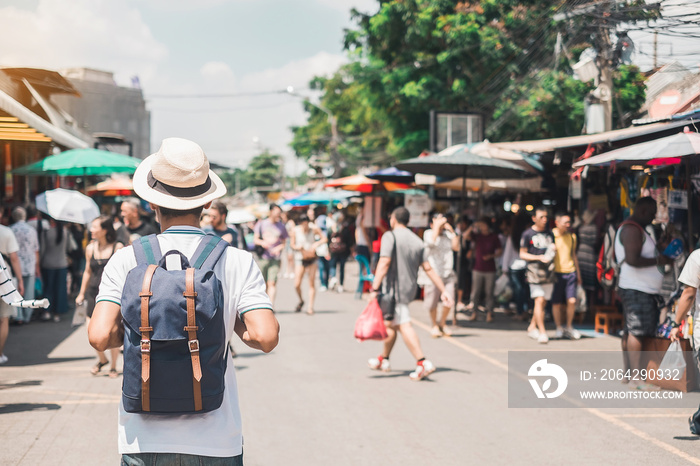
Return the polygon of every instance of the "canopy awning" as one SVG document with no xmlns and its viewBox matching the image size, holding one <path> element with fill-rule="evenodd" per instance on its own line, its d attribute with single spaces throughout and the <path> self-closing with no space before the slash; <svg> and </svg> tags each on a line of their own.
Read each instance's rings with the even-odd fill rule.
<svg viewBox="0 0 700 466">
<path fill-rule="evenodd" d="M 0 124 L 5 124 L 4 131 L 0 131 L 0 140 L 49 142 L 53 141 L 69 149 L 84 148 L 90 147 L 89 143 L 79 138 L 43 119 L 5 92 L 0 91 L 0 114 L 4 114 L 9 120 L 4 121 L 0 120 Z"/>
<path fill-rule="evenodd" d="M 692 124 L 690 120 L 677 121 L 658 123 L 640 126 L 636 126 L 600 133 L 568 137 L 537 140 L 505 142 L 491 143 L 501 148 L 531 153 L 538 153 L 551 152 L 560 149 L 566 149 L 578 147 L 583 147 L 593 144 L 611 143 L 624 140 L 677 128 Z"/>
</svg>

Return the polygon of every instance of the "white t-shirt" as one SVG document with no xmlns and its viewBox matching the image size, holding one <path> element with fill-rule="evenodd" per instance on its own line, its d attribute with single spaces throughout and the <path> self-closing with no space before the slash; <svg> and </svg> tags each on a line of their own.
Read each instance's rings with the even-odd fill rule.
<svg viewBox="0 0 700 466">
<path fill-rule="evenodd" d="M 450 281 L 454 280 L 454 273 L 453 266 L 454 262 L 452 246 L 452 240 L 456 234 L 445 229 L 436 239 L 433 229 L 429 229 L 424 232 L 423 237 L 425 248 L 425 253 L 426 259 L 441 278 L 445 281 Z M 433 284 L 421 267 L 418 276 L 418 284 L 422 286 Z"/>
<path fill-rule="evenodd" d="M 228 354 L 224 399 L 219 409 L 203 414 L 179 415 L 163 415 L 126 413 L 121 402 L 119 409 L 118 441 L 120 454 L 148 452 L 157 453 L 176 453 L 220 457 L 236 456 L 242 454 L 242 441 L 241 420 L 233 359 Z M 224 317 L 227 341 L 232 337 L 236 314 L 240 314 L 257 309 L 273 309 L 265 290 L 265 282 L 259 269 L 250 253 L 231 246 L 217 264 L 214 271 L 222 284 L 224 293 Z M 128 246 L 115 252 L 105 268 L 96 301 L 110 301 L 121 305 L 122 288 L 128 272 L 137 265 L 132 246 Z M 201 229 L 183 226 L 170 228 L 158 237 L 162 253 L 176 248 L 190 259 L 205 234 Z"/>
<path fill-rule="evenodd" d="M 687 259 L 678 279 L 679 282 L 700 291 L 700 249 L 699 249 L 692 252 Z M 700 301 L 698 293 L 696 293 L 695 310 L 694 315 L 700 310 Z"/>
</svg>

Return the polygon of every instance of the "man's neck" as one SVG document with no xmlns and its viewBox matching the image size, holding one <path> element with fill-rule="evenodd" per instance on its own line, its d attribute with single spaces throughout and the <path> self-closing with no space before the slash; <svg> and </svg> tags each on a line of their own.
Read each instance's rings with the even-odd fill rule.
<svg viewBox="0 0 700 466">
<path fill-rule="evenodd" d="M 136 222 L 132 223 L 133 222 L 129 222 L 127 226 L 130 229 L 135 229 L 140 227 L 143 223 L 139 218 Z"/>
<path fill-rule="evenodd" d="M 213 228 L 217 231 L 226 231 L 228 228 L 226 224 L 224 223 L 223 223 Z"/>
<path fill-rule="evenodd" d="M 181 217 L 175 217 L 167 219 L 161 219 L 160 225 L 161 227 L 161 233 L 172 227 L 179 226 L 188 226 L 198 228 L 200 228 L 199 222 L 197 218 L 193 216 L 185 216 Z"/>
<path fill-rule="evenodd" d="M 532 225 L 532 229 L 537 232 L 542 232 L 546 231 L 546 227 L 541 227 L 541 228 L 535 225 Z"/>
</svg>

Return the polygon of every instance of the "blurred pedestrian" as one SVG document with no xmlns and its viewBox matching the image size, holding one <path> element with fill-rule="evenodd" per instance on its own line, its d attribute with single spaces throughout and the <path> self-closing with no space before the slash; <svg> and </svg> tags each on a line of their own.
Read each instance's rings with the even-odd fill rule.
<svg viewBox="0 0 700 466">
<path fill-rule="evenodd" d="M 570 231 L 571 225 L 571 215 L 561 212 L 555 215 L 555 227 L 553 231 L 555 242 L 556 252 L 554 260 L 555 266 L 555 280 L 552 297 L 552 313 L 556 328 L 555 338 L 566 338 L 577 340 L 581 338 L 580 332 L 573 327 L 573 320 L 576 309 L 577 297 L 577 288 L 581 283 L 581 276 L 578 261 L 576 256 L 577 236 Z M 564 304 L 566 311 L 562 317 L 562 308 Z"/>
<path fill-rule="evenodd" d="M 23 275 L 20 261 L 18 253 L 19 247 L 17 240 L 13 232 L 10 228 L 0 224 L 0 250 L 7 268 L 6 270 L 12 281 L 16 283 L 16 288 L 20 295 L 24 293 Z M 4 364 L 8 362 L 8 358 L 4 353 L 4 347 L 8 337 L 9 331 L 9 320 L 15 313 L 13 308 L 6 302 L 0 300 L 0 364 Z M 0 221 L 2 218 L 2 212 L 0 209 Z"/>
<path fill-rule="evenodd" d="M 447 292 L 441 278 L 425 258 L 424 242 L 407 227 L 410 217 L 409 211 L 404 207 L 398 207 L 392 211 L 390 218 L 391 231 L 383 235 L 380 253 L 370 299 L 377 299 L 380 288 L 384 295 L 395 297 L 395 305 L 392 310 L 394 314 L 385 314 L 384 318 L 388 336 L 384 341 L 381 355 L 368 361 L 369 367 L 374 370 L 391 371 L 389 359 L 397 337 L 397 332 L 400 332 L 406 345 L 416 361 L 416 368 L 408 377 L 414 381 L 422 380 L 436 370 L 434 364 L 425 358 L 418 337 L 412 325 L 408 305 L 416 296 L 418 271 L 421 266 L 429 278 L 440 291 L 443 305 L 449 308 L 454 304 L 452 296 Z"/>
<path fill-rule="evenodd" d="M 280 271 L 281 257 L 285 242 L 288 236 L 285 225 L 281 221 L 281 207 L 275 204 L 271 204 L 269 210 L 269 217 L 258 222 L 254 228 L 254 243 L 260 253 L 257 261 L 266 283 L 266 291 L 273 305 L 276 297 L 276 284 Z"/>
<path fill-rule="evenodd" d="M 285 266 L 285 270 L 284 277 L 286 278 L 293 279 L 294 277 L 295 264 L 294 261 L 294 252 L 291 246 L 291 237 L 293 230 L 296 225 L 295 221 L 285 212 L 283 212 L 283 221 L 288 234 L 286 241 L 285 239 L 284 257 L 286 262 Z"/>
<path fill-rule="evenodd" d="M 530 292 L 526 277 L 526 272 L 527 262 L 521 259 L 519 251 L 521 238 L 523 233 L 529 226 L 531 222 L 527 216 L 522 214 L 518 214 L 512 220 L 513 224 L 510 234 L 506 240 L 503 257 L 503 273 L 508 275 L 510 287 L 513 293 L 513 301 L 515 305 L 516 315 L 512 318 L 521 321 L 526 319 L 529 311 Z"/>
<path fill-rule="evenodd" d="M 663 280 L 663 274 L 658 267 L 670 264 L 674 261 L 657 251 L 656 240 L 646 229 L 656 217 L 657 203 L 652 197 L 641 197 L 635 204 L 633 214 L 620 225 L 615 236 L 615 257 L 620 266 L 618 284 L 618 293 L 623 309 L 623 328 L 622 345 L 624 369 L 639 372 L 642 368 L 642 338 L 655 336 L 659 318 L 661 285 Z M 647 384 L 642 383 L 638 388 L 650 388 Z"/>
<path fill-rule="evenodd" d="M 454 296 L 454 287 L 456 280 L 454 268 L 454 257 L 453 252 L 459 249 L 459 238 L 445 216 L 440 213 L 433 213 L 430 220 L 430 228 L 423 233 L 423 240 L 425 248 L 425 258 L 430 264 L 433 269 L 442 280 L 446 291 L 450 296 Z M 447 319 L 451 309 L 441 304 L 441 293 L 439 289 L 430 279 L 423 269 L 420 269 L 417 280 L 418 285 L 424 286 L 423 308 L 428 312 L 431 320 L 431 335 L 435 338 L 445 335 L 450 336 L 452 332 L 447 324 Z M 443 307 L 440 319 L 438 320 L 438 306 Z"/>
<path fill-rule="evenodd" d="M 78 248 L 72 236 L 69 232 L 64 223 L 51 218 L 49 222 L 51 228 L 44 230 L 40 240 L 40 253 L 41 275 L 43 279 L 45 298 L 49 299 L 50 305 L 42 316 L 42 320 L 48 320 L 53 319 L 55 323 L 60 321 L 60 316 L 68 312 L 67 278 L 69 261 L 68 254 Z"/>
<path fill-rule="evenodd" d="M 367 259 L 367 263 L 370 264 L 371 256 L 369 247 L 370 243 L 369 238 L 369 233 L 367 229 L 364 225 L 365 218 L 364 207 L 361 205 L 358 210 L 358 214 L 355 220 L 355 253 L 364 257 Z"/>
<path fill-rule="evenodd" d="M 22 279 L 24 287 L 23 297 L 27 300 L 32 300 L 35 296 L 35 279 L 40 276 L 39 255 L 39 243 L 37 231 L 26 222 L 27 214 L 26 210 L 21 207 L 16 207 L 12 212 L 12 218 L 14 222 L 10 227 L 16 238 L 19 248 L 17 254 L 19 259 L 22 272 Z M 33 308 L 20 308 L 17 308 L 17 315 L 16 322 L 19 324 L 27 324 L 32 320 Z"/>
<path fill-rule="evenodd" d="M 311 222 L 307 215 L 302 214 L 298 220 L 298 224 L 294 230 L 291 239 L 292 248 L 295 252 L 295 267 L 296 265 L 294 286 L 299 298 L 299 302 L 294 311 L 300 313 L 305 303 L 303 298 L 301 285 L 304 275 L 308 273 L 308 281 L 309 289 L 307 314 L 313 316 L 314 312 L 316 289 L 315 283 L 317 267 L 317 258 L 316 249 L 322 244 L 327 243 L 327 239 L 319 227 L 315 224 Z"/>
<path fill-rule="evenodd" d="M 467 310 L 465 301 L 465 297 L 471 297 L 472 281 L 471 267 L 473 254 L 471 241 L 467 238 L 467 232 L 472 224 L 471 220 L 464 214 L 460 216 L 458 223 L 458 229 L 457 233 L 460 239 L 461 245 L 460 251 L 456 255 L 458 256 L 455 265 L 459 263 L 458 285 L 456 311 L 463 312 Z"/>
<path fill-rule="evenodd" d="M 124 225 L 117 230 L 117 240 L 125 245 L 129 245 L 134 241 L 141 237 L 158 233 L 158 230 L 151 222 L 145 221 L 141 214 L 141 203 L 138 198 L 132 197 L 123 201 L 121 205 L 121 214 Z"/>
<path fill-rule="evenodd" d="M 203 229 L 207 232 L 211 232 L 217 236 L 228 242 L 231 246 L 238 247 L 238 232 L 230 227 L 226 223 L 226 218 L 228 214 L 228 208 L 222 201 L 217 200 L 212 203 L 211 207 L 208 211 L 211 222 L 211 227 Z"/>
<path fill-rule="evenodd" d="M 307 214 L 309 221 L 315 224 L 320 229 L 323 236 L 328 238 L 328 218 L 325 212 L 325 207 L 321 206 L 312 206 L 307 210 Z M 326 291 L 329 285 L 330 269 L 330 254 L 319 254 L 317 257 L 318 269 L 320 284 L 320 291 Z"/>
<path fill-rule="evenodd" d="M 331 257 L 330 262 L 330 273 L 329 288 L 334 289 L 341 294 L 344 290 L 345 264 L 350 255 L 353 244 L 353 236 L 342 212 L 338 212 L 335 219 L 334 225 L 330 233 L 329 244 L 329 249 Z"/>
<path fill-rule="evenodd" d="M 474 261 L 472 271 L 472 287 L 470 303 L 472 314 L 468 317 L 467 321 L 476 321 L 479 308 L 483 302 L 486 312 L 486 323 L 493 322 L 493 312 L 495 304 L 494 290 L 496 275 L 496 263 L 495 259 L 501 256 L 503 251 L 498 234 L 492 231 L 489 217 L 483 217 L 466 230 L 466 239 L 472 242 Z"/>
<path fill-rule="evenodd" d="M 554 277 L 554 266 L 553 262 L 555 255 L 554 237 L 548 226 L 549 217 L 546 208 L 539 206 L 534 209 L 532 219 L 533 225 L 523 233 L 520 245 L 520 257 L 527 262 L 526 278 L 529 284 L 531 297 L 534 301 L 533 316 L 527 330 L 529 336 L 542 344 L 548 343 L 549 339 L 546 333 L 544 322 L 545 305 L 552 297 Z"/>
<path fill-rule="evenodd" d="M 86 321 L 88 326 L 94 310 L 104 267 L 117 250 L 123 247 L 122 243 L 116 242 L 116 232 L 113 227 L 113 222 L 110 216 L 101 216 L 92 221 L 90 227 L 90 233 L 92 240 L 85 249 L 85 267 L 79 292 L 75 300 L 77 307 L 86 303 Z M 91 369 L 92 375 L 97 375 L 105 365 L 110 364 L 109 376 L 115 379 L 118 375 L 116 366 L 119 355 L 119 348 L 111 348 L 111 360 L 108 360 L 103 351 L 97 351 L 98 361 Z"/>
</svg>

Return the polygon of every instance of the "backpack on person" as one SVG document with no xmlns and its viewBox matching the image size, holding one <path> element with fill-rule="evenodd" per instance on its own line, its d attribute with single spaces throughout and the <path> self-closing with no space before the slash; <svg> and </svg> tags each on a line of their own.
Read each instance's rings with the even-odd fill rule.
<svg viewBox="0 0 700 466">
<path fill-rule="evenodd" d="M 213 235 L 208 235 L 202 240 L 190 261 L 178 250 L 171 250 L 162 255 L 156 235 L 150 235 L 138 239 L 133 245 L 137 266 L 128 273 L 122 293 L 121 311 L 124 324 L 124 367 L 122 396 L 125 412 L 138 413 L 174 414 L 205 413 L 219 408 L 223 400 L 228 347 L 224 322 L 224 295 L 222 285 L 213 270 L 216 264 L 229 246 L 227 242 Z M 172 255 L 178 256 L 181 270 L 166 270 L 166 258 Z"/>
<path fill-rule="evenodd" d="M 638 224 L 632 221 L 623 221 L 616 230 L 613 225 L 609 224 L 601 246 L 596 264 L 596 276 L 602 288 L 609 290 L 613 290 L 617 288 L 620 270 L 622 263 L 618 263 L 615 253 L 615 246 L 616 236 L 621 228 L 625 225 L 634 225 L 644 233 L 644 229 Z"/>
<path fill-rule="evenodd" d="M 349 250 L 348 245 L 344 238 L 345 234 L 344 228 L 346 227 L 342 227 L 331 235 L 329 243 L 329 250 L 331 254 L 336 255 L 341 255 L 346 254 Z"/>
</svg>

